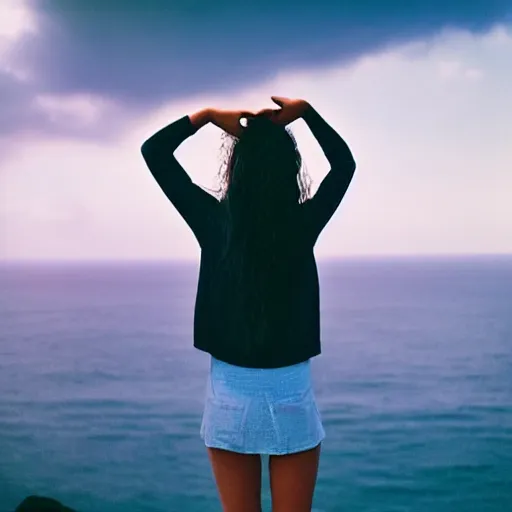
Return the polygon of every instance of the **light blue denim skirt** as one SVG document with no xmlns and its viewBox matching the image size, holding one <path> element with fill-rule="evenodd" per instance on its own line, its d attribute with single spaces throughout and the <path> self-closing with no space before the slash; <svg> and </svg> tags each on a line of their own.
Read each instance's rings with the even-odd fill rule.
<svg viewBox="0 0 512 512">
<path fill-rule="evenodd" d="M 260 369 L 239 367 L 218 360 L 212 357 L 207 384 L 205 405 L 200 434 L 206 446 L 228 450 L 238 453 L 280 455 L 303 451 L 316 447 L 325 437 L 325 433 L 317 406 L 312 384 L 310 361 L 286 367 L 274 369 Z"/>
</svg>

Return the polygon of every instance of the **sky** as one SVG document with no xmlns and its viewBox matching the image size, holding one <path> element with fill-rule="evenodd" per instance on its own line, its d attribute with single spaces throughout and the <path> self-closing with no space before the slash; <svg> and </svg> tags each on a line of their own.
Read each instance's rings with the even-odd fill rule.
<svg viewBox="0 0 512 512">
<path fill-rule="evenodd" d="M 262 0 L 251 2 L 220 1 L 4 0 L 0 1 L 0 260 L 198 259 L 199 248 L 195 238 L 153 180 L 140 155 L 140 145 L 151 134 L 176 119 L 205 107 L 257 109 L 272 106 L 270 95 L 306 98 L 349 144 L 357 162 L 356 174 L 341 206 L 320 237 L 315 250 L 318 257 L 413 255 L 512 254 L 512 122 L 512 15 L 512 2 L 498 0 L 406 2 L 383 0 L 349 2 Z M 196 183 L 213 188 L 220 163 L 221 131 L 209 124 L 177 149 L 177 157 Z M 316 189 L 329 168 L 320 148 L 301 120 L 291 126 Z"/>
</svg>

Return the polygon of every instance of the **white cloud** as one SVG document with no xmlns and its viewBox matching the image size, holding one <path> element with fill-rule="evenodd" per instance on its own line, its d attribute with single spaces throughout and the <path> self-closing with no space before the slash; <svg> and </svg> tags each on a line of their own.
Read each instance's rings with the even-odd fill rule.
<svg viewBox="0 0 512 512">
<path fill-rule="evenodd" d="M 53 124 L 60 124 L 74 128 L 80 128 L 89 126 L 93 126 L 110 111 L 115 110 L 115 105 L 111 102 L 99 97 L 88 94 L 75 94 L 63 96 L 49 95 L 45 95 L 41 94 L 36 96 L 34 100 L 34 107 L 44 113 Z"/>
<path fill-rule="evenodd" d="M 432 41 L 419 42 L 366 57 L 348 68 L 333 67 L 320 71 L 281 74 L 264 85 L 228 96 L 196 98 L 186 103 L 173 104 L 136 121 L 126 139 L 109 149 L 88 143 L 53 140 L 21 140 L 18 152 L 2 165 L 0 183 L 0 257 L 139 258 L 196 257 L 199 249 L 190 231 L 154 183 L 138 152 L 144 138 L 174 119 L 205 106 L 257 108 L 271 105 L 270 94 L 306 97 L 349 142 L 358 163 L 357 175 L 340 209 L 318 241 L 317 255 L 432 253 L 512 253 L 512 204 L 508 198 L 512 185 L 512 126 L 509 120 L 512 104 L 510 56 L 512 52 L 511 30 L 500 26 L 481 37 L 462 32 L 444 32 Z M 213 185 L 218 166 L 219 131 L 210 125 L 179 148 L 178 157 L 196 181 L 207 186 Z M 327 169 L 325 158 L 305 126 L 299 123 L 293 127 L 305 160 L 317 186 Z M 105 107 L 83 97 L 59 104 L 58 97 L 45 104 L 56 115 L 74 115 L 79 123 L 92 119 Z"/>
<path fill-rule="evenodd" d="M 23 82 L 29 80 L 31 76 L 29 70 L 19 65 L 13 55 L 16 45 L 21 38 L 29 34 L 37 32 L 37 24 L 34 14 L 23 0 L 1 0 L 0 5 L 0 70 Z"/>
<path fill-rule="evenodd" d="M 23 0 L 3 0 L 0 4 L 0 36 L 13 41 L 28 32 L 35 32 L 37 28 L 34 15 Z"/>
<path fill-rule="evenodd" d="M 478 80 L 483 77 L 483 73 L 481 69 L 464 65 L 464 63 L 459 61 L 440 61 L 438 64 L 438 68 L 439 76 L 444 79 L 448 80 L 455 79 L 459 79 Z"/>
</svg>

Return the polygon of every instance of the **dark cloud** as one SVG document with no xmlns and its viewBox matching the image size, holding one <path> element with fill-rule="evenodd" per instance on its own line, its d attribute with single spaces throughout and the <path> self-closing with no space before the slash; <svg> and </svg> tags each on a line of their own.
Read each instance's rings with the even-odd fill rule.
<svg viewBox="0 0 512 512">
<path fill-rule="evenodd" d="M 36 85 L 30 81 L 21 80 L 12 74 L 0 71 L 0 160 L 4 159 L 11 147 L 15 136 L 21 133 L 26 135 L 41 134 L 48 136 L 57 135 L 61 137 L 97 139 L 100 134 L 102 139 L 114 135 L 119 126 L 126 122 L 129 116 L 127 110 L 114 107 L 106 108 L 98 114 L 98 118 L 92 122 L 80 118 L 80 112 L 74 112 L 68 109 L 54 110 L 45 107 L 45 102 L 39 100 L 44 96 Z M 102 130 L 98 133 L 98 126 L 102 126 Z M 58 98 L 54 103 L 59 103 Z"/>
<path fill-rule="evenodd" d="M 374 0 L 324 0 L 308 1 L 262 0 L 243 2 L 236 0 L 144 0 L 31 0 L 41 31 L 36 37 L 27 38 L 17 51 L 17 59 L 36 74 L 38 91 L 52 94 L 93 93 L 115 101 L 135 110 L 153 107 L 170 99 L 177 99 L 203 92 L 227 91 L 244 84 L 255 83 L 284 70 L 305 66 L 314 67 L 334 61 L 347 62 L 384 46 L 428 36 L 445 27 L 458 27 L 476 32 L 484 30 L 507 17 L 510 11 L 509 0 Z M 17 124 L 33 120 L 29 112 Z"/>
</svg>

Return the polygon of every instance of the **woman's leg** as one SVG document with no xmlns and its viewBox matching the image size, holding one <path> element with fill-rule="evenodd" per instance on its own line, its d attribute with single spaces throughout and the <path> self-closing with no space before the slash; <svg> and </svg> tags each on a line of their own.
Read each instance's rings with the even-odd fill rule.
<svg viewBox="0 0 512 512">
<path fill-rule="evenodd" d="M 215 448 L 207 448 L 211 464 L 224 512 L 261 512 L 261 455 L 242 454 Z"/>
<path fill-rule="evenodd" d="M 271 488 L 272 506 L 272 512 L 311 512 L 314 491 L 317 477 L 321 445 L 320 444 L 315 448 L 302 452 L 286 455 L 272 455 L 269 459 L 270 484 Z"/>
</svg>

